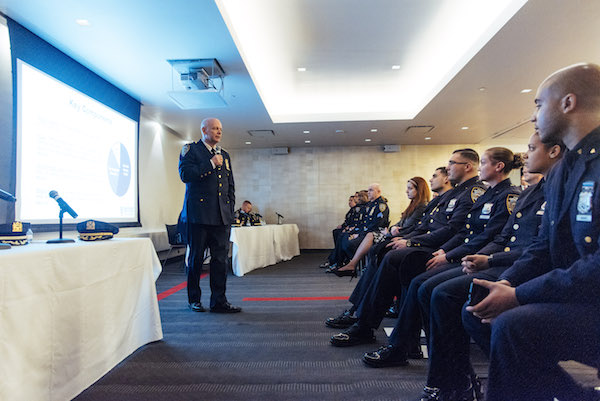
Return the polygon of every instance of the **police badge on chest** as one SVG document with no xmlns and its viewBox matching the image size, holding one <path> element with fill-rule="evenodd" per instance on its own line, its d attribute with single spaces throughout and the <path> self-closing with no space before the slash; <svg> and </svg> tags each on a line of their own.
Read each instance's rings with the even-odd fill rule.
<svg viewBox="0 0 600 401">
<path fill-rule="evenodd" d="M 594 190 L 594 181 L 586 181 L 582 183 L 581 191 L 580 189 L 577 205 L 577 212 L 576 221 L 581 222 L 592 222 L 592 202 Z"/>
</svg>

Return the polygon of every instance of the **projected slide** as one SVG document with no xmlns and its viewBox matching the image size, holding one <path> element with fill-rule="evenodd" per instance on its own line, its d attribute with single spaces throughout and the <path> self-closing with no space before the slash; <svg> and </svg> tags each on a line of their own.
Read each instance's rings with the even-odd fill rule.
<svg viewBox="0 0 600 401">
<path fill-rule="evenodd" d="M 34 223 L 57 223 L 59 209 L 57 203 L 47 195 L 54 189 L 79 215 L 77 222 L 91 218 L 111 222 L 134 222 L 138 221 L 137 197 L 137 123 L 108 107 L 19 60 L 17 68 L 18 129 L 17 148 L 17 219 Z M 66 214 L 65 223 L 74 221 Z"/>
</svg>

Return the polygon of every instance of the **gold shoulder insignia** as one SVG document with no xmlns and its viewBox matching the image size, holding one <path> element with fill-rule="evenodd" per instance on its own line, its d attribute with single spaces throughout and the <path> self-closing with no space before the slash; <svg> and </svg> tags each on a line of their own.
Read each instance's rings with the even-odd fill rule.
<svg viewBox="0 0 600 401">
<path fill-rule="evenodd" d="M 519 196 L 520 195 L 514 194 L 509 194 L 507 197 L 506 202 L 506 206 L 508 210 L 509 214 L 512 214 Z"/>
<path fill-rule="evenodd" d="M 380 202 L 379 207 L 380 212 L 384 212 L 386 210 L 387 206 L 387 204 L 385 203 L 381 203 Z"/>
<path fill-rule="evenodd" d="M 471 199 L 473 203 L 475 203 L 479 197 L 485 193 L 487 191 L 483 187 L 475 186 L 471 189 Z"/>
<path fill-rule="evenodd" d="M 187 154 L 190 149 L 190 144 L 185 144 L 182 148 L 181 153 L 181 157 L 183 157 Z"/>
</svg>

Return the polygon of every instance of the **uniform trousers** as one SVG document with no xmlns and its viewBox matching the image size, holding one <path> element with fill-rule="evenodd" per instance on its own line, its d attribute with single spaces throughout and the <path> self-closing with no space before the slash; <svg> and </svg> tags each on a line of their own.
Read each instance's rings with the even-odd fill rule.
<svg viewBox="0 0 600 401">
<path fill-rule="evenodd" d="M 463 305 L 468 298 L 469 287 L 474 277 L 494 281 L 504 271 L 506 267 L 496 267 L 470 275 L 463 274 L 461 265 L 453 264 L 454 268 L 431 279 L 426 281 L 419 291 L 419 303 L 424 316 L 425 326 L 428 333 L 429 368 L 427 385 L 447 390 L 463 390 L 468 386 L 472 370 L 470 362 L 470 339 L 463 327 L 461 317 L 461 312 Z"/>
<path fill-rule="evenodd" d="M 347 260 L 353 258 L 356 251 L 365 237 L 367 233 L 361 233 L 355 238 L 350 240 L 349 236 L 344 236 L 340 238 L 341 243 L 341 247 L 343 254 L 343 258 Z"/>
<path fill-rule="evenodd" d="M 425 270 L 425 264 L 432 256 L 432 250 L 428 248 L 414 247 L 409 247 L 400 249 L 389 251 L 383 259 L 374 277 L 358 307 L 357 313 L 359 318 L 358 324 L 362 328 L 369 328 L 374 329 L 378 328 L 394 298 L 402 288 L 406 288 L 414 277 Z"/>
<path fill-rule="evenodd" d="M 487 341 L 489 345 L 481 347 L 490 350 L 489 378 L 486 397 L 486 401 L 543 401 L 551 400 L 555 397 L 561 400 L 586 400 L 581 387 L 563 370 L 556 364 L 560 361 L 574 360 L 597 367 L 600 356 L 600 347 L 597 342 L 600 337 L 600 317 L 598 313 L 598 306 L 587 304 L 572 304 L 541 303 L 523 305 L 501 313 L 490 325 L 481 323 L 479 319 L 463 309 L 463 325 L 476 341 L 485 341 L 485 333 L 491 334 Z"/>
<path fill-rule="evenodd" d="M 229 240 L 231 227 L 227 225 L 212 225 L 190 224 L 188 243 L 190 248 L 190 252 L 188 262 L 187 282 L 188 298 L 189 303 L 201 302 L 200 276 L 204 258 L 204 252 L 207 246 L 210 250 L 211 257 L 210 266 L 210 276 L 209 274 L 211 292 L 210 305 L 211 308 L 225 304 L 227 300 L 225 293 L 226 289 L 227 270 L 228 264 Z"/>
</svg>

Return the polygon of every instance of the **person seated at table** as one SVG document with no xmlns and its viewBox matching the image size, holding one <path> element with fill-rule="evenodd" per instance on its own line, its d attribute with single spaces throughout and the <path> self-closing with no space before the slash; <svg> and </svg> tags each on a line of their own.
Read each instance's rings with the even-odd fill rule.
<svg viewBox="0 0 600 401">
<path fill-rule="evenodd" d="M 369 186 L 368 190 L 369 202 L 366 207 L 364 220 L 362 225 L 347 233 L 340 236 L 340 245 L 343 252 L 342 256 L 344 260 L 340 260 L 337 262 L 343 262 L 353 257 L 357 249 L 361 242 L 368 233 L 375 232 L 380 232 L 387 229 L 389 222 L 389 209 L 387 205 L 387 200 L 382 195 L 381 187 L 379 183 L 374 183 Z M 347 270 L 338 273 L 337 268 L 329 270 L 339 277 L 346 276 L 356 276 L 355 270 Z M 342 265 L 338 263 L 338 268 Z"/>
<path fill-rule="evenodd" d="M 327 265 L 323 264 L 319 267 L 329 268 L 325 272 L 328 273 L 339 266 L 341 266 L 346 261 L 342 246 L 341 238 L 346 235 L 355 231 L 364 225 L 367 214 L 367 207 L 369 200 L 367 190 L 361 190 L 356 193 L 355 197 L 356 205 L 348 223 L 341 231 L 338 236 L 334 248 L 328 256 Z"/>
<path fill-rule="evenodd" d="M 407 188 L 406 193 L 410 202 L 406 209 L 402 212 L 400 220 L 388 230 L 387 228 L 383 228 L 376 231 L 368 232 L 358 247 L 349 263 L 341 267 L 334 272 L 338 276 L 343 274 L 344 271 L 355 271 L 359 262 L 368 252 L 373 244 L 381 243 L 389 238 L 403 235 L 413 230 L 417 225 L 422 216 L 431 195 L 429 187 L 425 179 L 421 177 L 414 177 L 407 181 Z"/>
<path fill-rule="evenodd" d="M 252 204 L 249 200 L 245 200 L 242 204 L 240 209 L 237 209 L 234 213 L 234 222 L 241 226 L 245 226 L 250 225 L 254 217 L 252 212 L 252 208 L 253 208 Z"/>
</svg>

